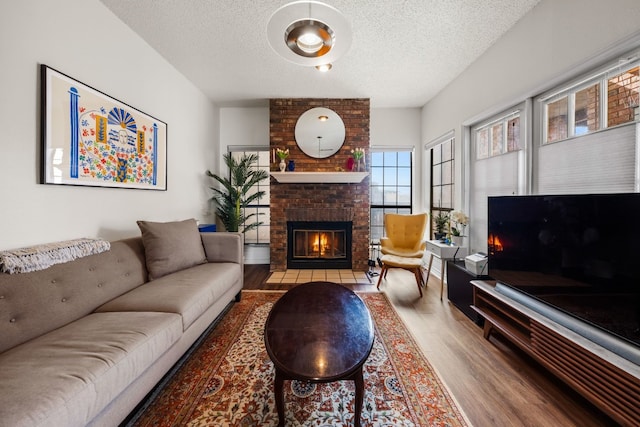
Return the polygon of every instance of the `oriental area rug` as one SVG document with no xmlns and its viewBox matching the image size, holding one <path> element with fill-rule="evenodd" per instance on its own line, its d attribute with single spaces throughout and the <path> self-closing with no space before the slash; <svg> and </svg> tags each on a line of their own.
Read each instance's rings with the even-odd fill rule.
<svg viewBox="0 0 640 427">
<path fill-rule="evenodd" d="M 235 304 L 171 378 L 129 422 L 129 426 L 278 426 L 274 392 L 274 367 L 266 352 L 263 335 L 265 322 L 273 304 L 284 293 L 269 291 L 243 291 L 241 301 Z M 370 310 L 375 326 L 375 338 L 373 350 L 363 367 L 365 392 L 361 426 L 467 426 L 468 422 L 398 316 L 384 293 L 358 293 Z M 316 384 L 294 381 L 284 381 L 285 426 L 353 426 L 355 389 L 353 381 Z"/>
</svg>

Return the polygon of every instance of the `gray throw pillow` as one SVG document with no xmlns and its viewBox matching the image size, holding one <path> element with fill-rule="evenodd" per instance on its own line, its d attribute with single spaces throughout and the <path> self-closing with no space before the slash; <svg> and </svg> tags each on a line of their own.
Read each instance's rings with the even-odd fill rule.
<svg viewBox="0 0 640 427">
<path fill-rule="evenodd" d="M 160 223 L 162 222 L 136 221 L 141 231 L 145 254 L 147 268 L 150 280 L 157 279 L 168 274 L 207 262 L 205 253 L 196 221 L 192 219 L 181 221 Z"/>
</svg>

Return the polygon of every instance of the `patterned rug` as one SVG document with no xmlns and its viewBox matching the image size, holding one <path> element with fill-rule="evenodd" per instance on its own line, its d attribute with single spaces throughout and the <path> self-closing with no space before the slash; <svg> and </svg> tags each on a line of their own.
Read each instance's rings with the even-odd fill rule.
<svg viewBox="0 0 640 427">
<path fill-rule="evenodd" d="M 265 350 L 263 336 L 265 322 L 272 305 L 284 293 L 260 291 L 243 291 L 242 301 L 235 304 L 149 405 L 130 422 L 134 426 L 276 426 L 278 421 L 273 390 L 274 368 Z M 365 388 L 362 426 L 466 426 L 467 421 L 383 293 L 359 293 L 371 312 L 376 327 L 374 347 L 363 368 Z M 353 422 L 355 387 L 353 381 L 339 381 L 334 383 L 316 384 L 294 381 L 285 381 L 285 410 L 287 426 L 352 426 Z"/>
</svg>

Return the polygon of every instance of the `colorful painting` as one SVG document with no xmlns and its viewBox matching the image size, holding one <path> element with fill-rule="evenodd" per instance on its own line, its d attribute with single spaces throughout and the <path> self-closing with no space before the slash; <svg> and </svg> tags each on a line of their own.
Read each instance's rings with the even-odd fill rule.
<svg viewBox="0 0 640 427">
<path fill-rule="evenodd" d="M 162 190 L 166 190 L 166 176 L 167 124 L 77 81 L 43 64 L 41 68 L 42 84 L 42 133 L 43 137 L 42 162 L 42 183 Z"/>
</svg>

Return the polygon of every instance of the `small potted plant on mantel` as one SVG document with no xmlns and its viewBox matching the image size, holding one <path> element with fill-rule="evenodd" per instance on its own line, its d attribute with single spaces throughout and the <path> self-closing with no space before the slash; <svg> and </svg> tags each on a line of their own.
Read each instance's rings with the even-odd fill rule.
<svg viewBox="0 0 640 427">
<path fill-rule="evenodd" d="M 442 240 L 446 237 L 449 224 L 449 214 L 445 212 L 441 212 L 434 217 L 435 229 L 434 238 L 437 240 Z"/>
</svg>

